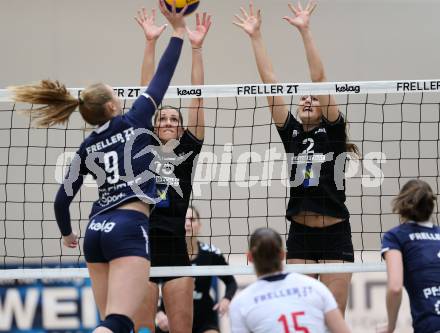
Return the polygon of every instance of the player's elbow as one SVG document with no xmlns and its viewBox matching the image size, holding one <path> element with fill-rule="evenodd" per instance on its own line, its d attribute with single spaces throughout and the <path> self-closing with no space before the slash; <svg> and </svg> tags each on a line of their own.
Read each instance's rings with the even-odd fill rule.
<svg viewBox="0 0 440 333">
<path fill-rule="evenodd" d="M 401 284 L 397 283 L 391 283 L 390 285 L 389 283 L 387 290 L 388 288 L 388 293 L 391 295 L 395 295 L 397 296 L 401 294 L 403 288 Z"/>
</svg>

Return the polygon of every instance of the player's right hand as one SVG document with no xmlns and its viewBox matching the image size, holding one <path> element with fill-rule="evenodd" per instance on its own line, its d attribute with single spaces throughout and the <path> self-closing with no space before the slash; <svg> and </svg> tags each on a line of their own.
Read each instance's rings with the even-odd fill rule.
<svg viewBox="0 0 440 333">
<path fill-rule="evenodd" d="M 182 38 L 185 32 L 186 26 L 185 20 L 184 19 L 184 15 L 186 10 L 188 6 L 186 5 L 178 14 L 176 11 L 175 4 L 175 0 L 174 0 L 173 5 L 173 7 L 171 11 L 169 11 L 164 2 L 164 0 L 159 0 L 159 3 L 160 9 L 162 13 L 171 25 L 173 27 L 174 31 L 182 35 Z"/>
<path fill-rule="evenodd" d="M 152 9 L 151 17 L 149 16 L 147 10 L 143 8 L 137 12 L 137 16 L 134 17 L 139 26 L 143 29 L 145 36 L 147 41 L 157 40 L 160 36 L 167 26 L 166 24 L 159 26 L 155 25 L 156 10 Z"/>
<path fill-rule="evenodd" d="M 76 248 L 78 245 L 78 237 L 76 233 L 72 232 L 71 234 L 67 236 L 63 236 L 63 245 L 69 248 Z"/>
</svg>

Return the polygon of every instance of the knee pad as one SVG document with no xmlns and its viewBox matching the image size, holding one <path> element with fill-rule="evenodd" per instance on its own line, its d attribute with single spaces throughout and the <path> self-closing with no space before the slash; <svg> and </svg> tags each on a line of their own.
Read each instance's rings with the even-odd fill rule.
<svg viewBox="0 0 440 333">
<path fill-rule="evenodd" d="M 107 328 L 113 332 L 116 333 L 129 333 L 133 330 L 134 326 L 133 321 L 128 317 L 124 315 L 118 314 L 109 314 L 105 319 L 99 326 Z"/>
</svg>

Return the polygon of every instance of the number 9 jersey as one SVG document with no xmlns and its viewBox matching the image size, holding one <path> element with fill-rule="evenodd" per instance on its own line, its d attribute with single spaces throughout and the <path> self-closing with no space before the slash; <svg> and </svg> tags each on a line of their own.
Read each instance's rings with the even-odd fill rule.
<svg viewBox="0 0 440 333">
<path fill-rule="evenodd" d="M 151 150 L 155 147 L 157 139 L 153 132 L 153 127 L 151 123 L 151 118 L 156 108 L 155 103 L 148 94 L 144 92 L 134 103 L 130 111 L 125 114 L 113 118 L 92 132 L 83 142 L 76 154 L 65 181 L 65 186 L 69 183 L 69 179 L 75 181 L 78 177 L 91 174 L 98 184 L 99 198 L 93 205 L 90 219 L 103 212 L 113 208 L 130 199 L 138 198 L 150 203 L 154 204 L 156 200 L 155 174 L 151 165 L 154 156 Z"/>
<path fill-rule="evenodd" d="M 233 299 L 229 310 L 231 325 L 231 332 L 236 333 L 293 333 L 297 332 L 308 333 L 318 333 L 326 331 L 325 318 L 326 313 L 337 309 L 337 304 L 331 292 L 320 282 L 310 277 L 295 273 L 277 273 L 277 274 L 263 276 L 240 293 Z"/>
</svg>

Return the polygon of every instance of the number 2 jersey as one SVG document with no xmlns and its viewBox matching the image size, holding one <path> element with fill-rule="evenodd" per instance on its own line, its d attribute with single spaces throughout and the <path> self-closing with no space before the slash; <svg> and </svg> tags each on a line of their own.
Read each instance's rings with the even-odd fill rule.
<svg viewBox="0 0 440 333">
<path fill-rule="evenodd" d="M 282 333 L 297 332 L 320 333 L 326 331 L 325 314 L 337 308 L 337 304 L 331 292 L 319 281 L 307 276 L 295 273 L 280 273 L 260 278 L 245 289 L 234 298 L 231 304 L 229 313 L 231 322 L 231 332 L 236 333 Z"/>
<path fill-rule="evenodd" d="M 346 219 L 350 216 L 345 204 L 345 179 L 344 175 L 346 156 L 346 124 L 342 115 L 335 122 L 331 123 L 324 118 L 317 127 L 309 131 L 304 131 L 302 124 L 297 121 L 290 112 L 284 126 L 277 128 L 287 154 L 288 164 L 291 168 L 290 185 L 290 197 L 286 215 L 289 219 L 302 211 L 309 211 L 328 216 L 337 217 Z"/>
<path fill-rule="evenodd" d="M 414 330 L 415 333 L 431 333 L 440 331 L 440 228 L 429 222 L 419 223 L 408 222 L 395 227 L 384 234 L 382 244 L 382 255 L 391 250 L 397 250 L 402 253 L 403 263 L 404 285 L 409 297 Z"/>
</svg>

